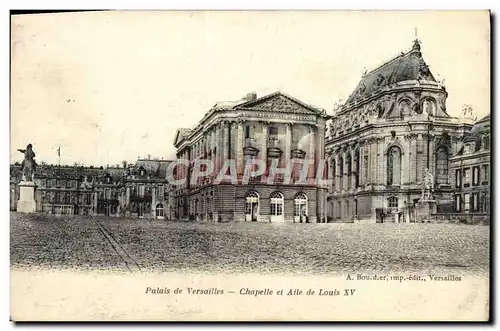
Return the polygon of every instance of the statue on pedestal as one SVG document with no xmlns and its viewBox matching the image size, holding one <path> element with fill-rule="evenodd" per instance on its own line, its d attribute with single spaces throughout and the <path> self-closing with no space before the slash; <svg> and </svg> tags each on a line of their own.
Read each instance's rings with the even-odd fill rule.
<svg viewBox="0 0 500 331">
<path fill-rule="evenodd" d="M 35 157 L 35 153 L 34 153 L 32 148 L 32 144 L 28 144 L 28 146 L 24 149 L 18 149 L 18 151 L 24 154 L 24 159 L 21 164 L 22 178 L 23 181 L 34 181 L 34 176 L 37 164 L 36 163 L 34 159 Z"/>
<path fill-rule="evenodd" d="M 432 194 L 434 190 L 434 178 L 433 174 L 428 170 L 430 169 L 426 169 L 424 175 L 423 181 L 422 196 L 421 200 L 433 200 L 433 196 Z"/>
</svg>

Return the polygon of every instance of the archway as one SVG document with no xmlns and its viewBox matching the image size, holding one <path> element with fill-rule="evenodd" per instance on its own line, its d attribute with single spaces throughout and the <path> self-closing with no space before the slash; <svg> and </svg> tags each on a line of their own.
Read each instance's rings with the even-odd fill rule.
<svg viewBox="0 0 500 331">
<path fill-rule="evenodd" d="M 270 221 L 273 222 L 282 222 L 284 219 L 283 211 L 284 199 L 282 193 L 278 192 L 273 192 L 270 196 Z"/>
<path fill-rule="evenodd" d="M 255 191 L 250 191 L 246 193 L 245 204 L 245 221 L 258 221 L 259 213 L 259 196 L 257 192 Z"/>
<path fill-rule="evenodd" d="M 301 192 L 297 194 L 296 195 L 294 199 L 294 222 L 304 223 L 308 221 L 308 215 L 307 196 L 302 192 Z"/>
<path fill-rule="evenodd" d="M 163 204 L 159 203 L 158 205 L 157 203 L 155 210 L 156 214 L 156 218 L 159 219 L 163 219 L 164 217 L 164 209 Z"/>
</svg>

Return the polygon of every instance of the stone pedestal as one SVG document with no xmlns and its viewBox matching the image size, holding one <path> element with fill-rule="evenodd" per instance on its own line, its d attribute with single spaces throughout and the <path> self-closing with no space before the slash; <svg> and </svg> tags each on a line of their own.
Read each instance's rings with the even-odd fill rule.
<svg viewBox="0 0 500 331">
<path fill-rule="evenodd" d="M 416 218 L 417 222 L 430 222 L 431 220 L 431 215 L 436 212 L 436 200 L 421 200 L 417 203 L 416 214 Z"/>
<path fill-rule="evenodd" d="M 35 192 L 36 186 L 35 182 L 29 181 L 22 181 L 18 184 L 20 191 L 20 197 L 17 203 L 17 212 L 26 213 L 32 213 L 36 212 Z"/>
</svg>

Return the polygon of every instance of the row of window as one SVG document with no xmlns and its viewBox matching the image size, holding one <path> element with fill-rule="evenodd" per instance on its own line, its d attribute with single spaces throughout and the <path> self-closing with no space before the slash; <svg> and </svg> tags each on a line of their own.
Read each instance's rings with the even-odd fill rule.
<svg viewBox="0 0 500 331">
<path fill-rule="evenodd" d="M 60 204 L 67 204 L 76 203 L 77 201 L 77 195 L 63 192 L 56 192 L 53 194 L 48 194 L 42 195 L 42 203 L 47 203 L 47 202 L 51 203 Z M 84 195 L 80 195 L 80 201 L 85 205 L 90 205 L 92 202 L 92 194 L 82 194 Z"/>
<path fill-rule="evenodd" d="M 489 192 L 474 192 L 472 193 L 459 194 L 455 195 L 455 212 L 473 212 L 490 213 L 490 201 Z"/>
<path fill-rule="evenodd" d="M 401 164 L 402 154 L 401 149 L 397 146 L 392 146 L 387 153 L 387 165 L 386 169 L 387 179 L 387 185 L 401 185 Z M 441 184 L 448 184 L 448 169 L 449 155 L 447 147 L 441 146 L 436 152 L 436 183 Z M 356 151 L 354 169 L 352 169 L 352 160 L 349 153 L 346 158 L 347 174 L 349 177 L 354 171 L 355 181 L 355 187 L 359 186 L 359 152 Z M 343 189 L 344 161 L 342 157 L 340 157 L 338 163 L 339 175 L 340 179 L 339 184 L 339 190 Z M 368 178 L 368 156 L 364 156 L 363 178 Z M 333 177 L 334 179 L 336 176 L 336 167 L 334 162 L 332 162 L 331 169 Z M 351 189 L 351 181 L 347 181 L 347 189 Z"/>
<path fill-rule="evenodd" d="M 482 184 L 482 182 L 489 181 L 489 165 L 483 165 L 481 166 L 476 166 L 472 167 L 472 186 L 478 186 Z M 462 173 L 462 169 L 457 169 L 455 173 L 455 183 L 457 188 L 466 187 L 471 187 L 471 168 L 464 168 Z"/>
</svg>

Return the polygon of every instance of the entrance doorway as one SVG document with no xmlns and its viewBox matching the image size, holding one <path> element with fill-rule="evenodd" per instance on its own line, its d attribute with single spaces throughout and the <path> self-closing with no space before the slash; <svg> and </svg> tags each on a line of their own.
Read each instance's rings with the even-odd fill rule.
<svg viewBox="0 0 500 331">
<path fill-rule="evenodd" d="M 245 221 L 250 221 L 254 222 L 258 221 L 259 213 L 259 196 L 257 192 L 255 191 L 249 191 L 246 196 L 245 207 Z"/>
<path fill-rule="evenodd" d="M 273 192 L 270 196 L 270 221 L 273 222 L 283 222 L 284 220 L 283 210 L 284 200 L 282 193 L 278 192 Z"/>
<path fill-rule="evenodd" d="M 307 222 L 308 220 L 307 201 L 307 197 L 304 193 L 300 192 L 295 196 L 294 203 L 294 222 L 303 223 Z"/>
</svg>

